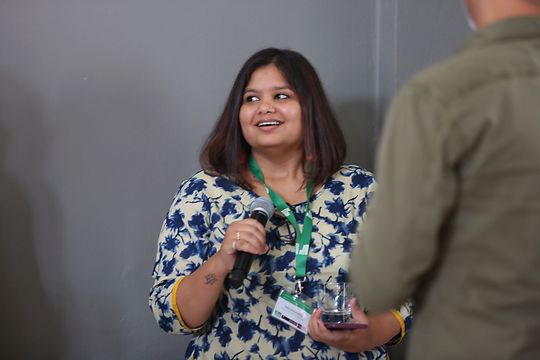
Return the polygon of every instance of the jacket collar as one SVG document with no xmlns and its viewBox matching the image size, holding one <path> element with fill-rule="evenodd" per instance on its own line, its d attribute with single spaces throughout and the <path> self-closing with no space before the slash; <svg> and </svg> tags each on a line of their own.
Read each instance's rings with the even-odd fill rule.
<svg viewBox="0 0 540 360">
<path fill-rule="evenodd" d="M 519 17 L 502 20 L 489 25 L 476 31 L 465 43 L 463 47 L 463 50 L 493 45 L 502 42 L 516 40 L 523 40 L 529 38 L 535 38 L 540 39 L 540 16 L 531 16 L 527 17 Z"/>
</svg>

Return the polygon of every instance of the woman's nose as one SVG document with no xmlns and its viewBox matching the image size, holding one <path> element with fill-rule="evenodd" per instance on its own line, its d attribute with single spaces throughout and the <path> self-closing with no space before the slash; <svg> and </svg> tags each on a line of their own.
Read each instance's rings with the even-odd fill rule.
<svg viewBox="0 0 540 360">
<path fill-rule="evenodd" d="M 273 104 L 267 103 L 262 103 L 260 107 L 260 112 L 263 113 L 272 113 L 276 110 L 275 109 L 272 105 Z"/>
</svg>

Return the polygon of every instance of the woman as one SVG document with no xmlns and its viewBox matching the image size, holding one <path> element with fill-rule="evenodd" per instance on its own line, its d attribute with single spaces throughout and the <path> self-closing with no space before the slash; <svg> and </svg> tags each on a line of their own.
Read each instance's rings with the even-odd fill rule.
<svg viewBox="0 0 540 360">
<path fill-rule="evenodd" d="M 346 279 L 350 252 L 363 219 L 366 204 L 376 185 L 370 173 L 356 166 L 341 165 L 345 155 L 345 142 L 314 68 L 304 57 L 297 52 L 270 48 L 259 51 L 248 59 L 238 74 L 223 111 L 201 154 L 202 170 L 183 182 L 175 197 L 160 233 L 150 305 L 158 323 L 167 332 L 196 334 L 187 349 L 186 358 L 265 358 L 362 358 L 367 356 L 386 358 L 385 343 L 403 337 L 410 315 L 408 306 L 396 311 L 367 318 L 354 304 L 354 316 L 370 325 L 367 329 L 330 331 L 320 322 L 320 311 L 315 311 L 309 323 L 294 326 L 279 319 L 277 300 L 285 293 L 297 293 L 309 306 L 316 303 L 317 291 L 326 281 Z M 255 258 L 244 284 L 237 289 L 230 286 L 226 278 L 233 268 L 238 251 L 254 254 Z M 249 205 L 258 197 L 270 198 L 278 208 L 265 227 L 249 217 Z"/>
</svg>

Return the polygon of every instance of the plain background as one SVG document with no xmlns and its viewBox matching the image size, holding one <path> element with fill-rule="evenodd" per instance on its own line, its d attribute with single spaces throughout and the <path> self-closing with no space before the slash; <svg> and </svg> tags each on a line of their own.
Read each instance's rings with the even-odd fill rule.
<svg viewBox="0 0 540 360">
<path fill-rule="evenodd" d="M 165 334 L 157 326 L 147 305 L 158 232 L 177 185 L 198 169 L 198 153 L 224 103 L 232 82 L 242 63 L 255 51 L 270 46 L 291 48 L 301 52 L 316 66 L 348 141 L 348 161 L 372 169 L 374 152 L 389 100 L 412 73 L 451 54 L 469 33 L 460 0 L 153 0 L 0 0 L 0 359 L 180 359 L 190 338 Z"/>
</svg>

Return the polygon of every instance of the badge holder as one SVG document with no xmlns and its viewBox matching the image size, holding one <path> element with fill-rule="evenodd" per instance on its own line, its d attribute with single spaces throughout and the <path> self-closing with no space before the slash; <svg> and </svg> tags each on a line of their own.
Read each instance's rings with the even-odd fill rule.
<svg viewBox="0 0 540 360">
<path fill-rule="evenodd" d="M 282 288 L 272 312 L 273 317 L 285 323 L 306 334 L 309 320 L 313 311 L 313 307 L 309 305 L 310 301 L 303 293 L 303 284 L 301 283 L 305 281 L 306 267 L 311 239 L 313 220 L 310 205 L 311 196 L 314 186 L 312 181 L 308 180 L 306 187 L 306 195 L 307 203 L 302 230 L 300 231 L 297 221 L 288 204 L 274 191 L 266 185 L 262 171 L 252 154 L 248 160 L 250 170 L 255 177 L 263 184 L 266 191 L 274 204 L 279 211 L 283 213 L 296 230 L 296 248 L 295 252 L 296 272 L 296 279 L 294 291 L 287 291 Z"/>
<path fill-rule="evenodd" d="M 293 292 L 282 289 L 273 310 L 272 315 L 275 318 L 285 323 L 306 334 L 307 334 L 308 324 L 310 317 L 313 312 L 313 308 L 308 304 L 309 300 L 302 292 L 303 288 L 302 282 L 306 279 L 304 278 L 296 281 Z"/>
</svg>

